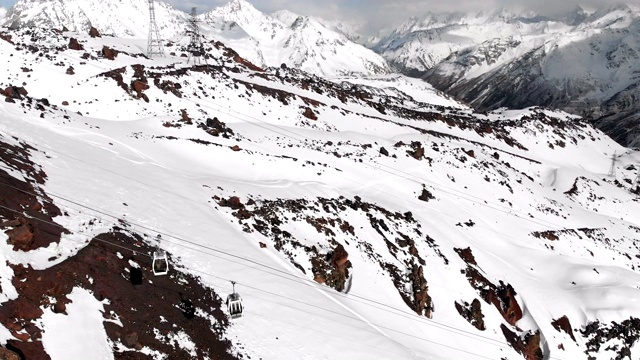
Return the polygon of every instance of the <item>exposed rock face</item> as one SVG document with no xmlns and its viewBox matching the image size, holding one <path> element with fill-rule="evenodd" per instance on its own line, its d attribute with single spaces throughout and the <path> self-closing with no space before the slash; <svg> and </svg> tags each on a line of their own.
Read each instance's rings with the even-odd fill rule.
<svg viewBox="0 0 640 360">
<path fill-rule="evenodd" d="M 502 323 L 501 329 L 505 338 L 510 345 L 527 360 L 541 360 L 544 358 L 542 350 L 540 346 L 540 334 L 538 330 L 536 333 L 528 333 L 521 337 L 512 331 Z"/>
<path fill-rule="evenodd" d="M 455 306 L 457 310 L 463 318 L 465 318 L 468 322 L 479 330 L 483 331 L 485 330 L 484 317 L 481 307 L 481 303 L 478 299 L 474 299 L 471 304 L 464 302 L 461 304 L 455 301 Z"/>
<path fill-rule="evenodd" d="M 118 55 L 119 52 L 116 50 L 112 49 L 107 46 L 103 46 L 102 53 L 102 55 L 106 58 L 110 60 L 115 60 L 115 59 Z"/>
<path fill-rule="evenodd" d="M 423 266 L 419 266 L 414 264 L 413 270 L 411 275 L 413 295 L 414 301 L 414 308 L 416 312 L 420 315 L 424 315 L 430 318 L 432 317 L 433 307 L 432 300 L 428 293 L 428 288 L 426 279 L 424 277 Z"/>
<path fill-rule="evenodd" d="M 92 38 L 101 37 L 101 35 L 99 31 L 94 27 L 92 26 L 89 31 L 89 34 Z"/>
<path fill-rule="evenodd" d="M 22 217 L 19 225 L 10 230 L 6 231 L 8 238 L 7 242 L 11 245 L 13 245 L 15 250 L 25 250 L 29 249 L 32 244 L 34 240 L 34 231 L 32 226 Z"/>
<path fill-rule="evenodd" d="M 221 121 L 216 117 L 212 118 L 207 118 L 205 123 L 201 123 L 197 126 L 204 130 L 209 134 L 216 137 L 223 136 L 221 137 L 228 139 L 235 135 L 234 134 L 233 130 L 227 127 L 225 123 Z"/>
<path fill-rule="evenodd" d="M 349 255 L 340 243 L 333 251 L 324 257 L 318 254 L 311 258 L 313 275 L 316 282 L 325 284 L 336 289 L 337 291 L 341 291 L 345 290 L 351 264 L 348 259 Z"/>
<path fill-rule="evenodd" d="M 572 339 L 574 341 L 576 341 L 570 322 L 566 315 L 562 317 L 558 319 L 557 319 L 552 322 L 552 326 L 558 331 L 563 331 L 569 335 Z"/>
<path fill-rule="evenodd" d="M 84 46 L 80 44 L 76 38 L 70 38 L 69 44 L 68 45 L 69 49 L 79 51 L 84 51 Z"/>
<path fill-rule="evenodd" d="M 423 189 L 421 195 L 417 198 L 422 201 L 427 202 L 430 200 L 435 199 L 435 198 L 432 193 L 427 190 L 428 189 Z"/>
<path fill-rule="evenodd" d="M 581 331 L 582 335 L 587 339 L 587 350 L 584 352 L 588 355 L 600 353 L 601 349 L 613 350 L 617 355 L 615 359 L 620 360 L 628 358 L 633 359 L 637 358 L 638 354 L 632 355 L 631 351 L 640 339 L 640 319 L 632 317 L 620 323 L 614 322 L 608 325 L 603 324 L 598 321 L 588 324 L 585 329 Z M 607 344 L 612 341 L 611 347 Z"/>
<path fill-rule="evenodd" d="M 309 107 L 306 107 L 304 112 L 303 115 L 304 116 L 309 119 L 312 120 L 317 120 L 317 117 L 313 110 Z"/>
<path fill-rule="evenodd" d="M 0 347 L 0 360 L 21 360 L 20 356 L 16 353 L 6 348 L 2 347 Z"/>
</svg>

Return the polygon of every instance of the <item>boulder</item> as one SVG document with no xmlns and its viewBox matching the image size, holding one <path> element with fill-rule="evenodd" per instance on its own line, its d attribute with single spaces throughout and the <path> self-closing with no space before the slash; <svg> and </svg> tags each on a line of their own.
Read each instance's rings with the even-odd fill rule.
<svg viewBox="0 0 640 360">
<path fill-rule="evenodd" d="M 3 347 L 0 347 L 0 360 L 21 360 L 20 356 L 14 352 Z"/>
<path fill-rule="evenodd" d="M 336 269 L 340 269 L 345 266 L 348 260 L 349 255 L 342 245 L 340 244 L 334 249 L 332 259 L 333 264 Z"/>
<path fill-rule="evenodd" d="M 66 74 L 69 75 L 74 75 L 75 73 L 73 66 L 69 66 L 67 70 L 66 69 Z"/>
<path fill-rule="evenodd" d="M 110 60 L 115 60 L 119 52 L 116 50 L 112 49 L 107 46 L 103 46 L 102 53 L 102 55 L 106 58 Z"/>
<path fill-rule="evenodd" d="M 381 147 L 379 151 L 381 155 L 388 156 L 389 156 L 389 154 L 388 150 L 387 150 L 383 147 Z"/>
<path fill-rule="evenodd" d="M 99 31 L 94 27 L 92 26 L 89 31 L 89 34 L 92 38 L 101 37 L 101 35 Z"/>
<path fill-rule="evenodd" d="M 69 49 L 79 51 L 84 51 L 84 48 L 82 44 L 80 44 L 76 38 L 70 38 L 70 40 L 68 46 Z"/>
<path fill-rule="evenodd" d="M 24 250 L 30 247 L 34 240 L 34 233 L 32 227 L 28 224 L 24 224 L 6 232 L 8 239 L 8 243 L 15 246 L 16 248 Z"/>
<path fill-rule="evenodd" d="M 303 115 L 304 116 L 309 119 L 312 120 L 316 120 L 318 119 L 316 115 L 312 109 L 310 107 L 306 107 L 304 112 Z"/>
<path fill-rule="evenodd" d="M 145 90 L 149 89 L 149 85 L 147 83 L 137 80 L 136 80 L 132 82 L 132 86 L 133 90 L 139 93 L 143 92 Z"/>
</svg>

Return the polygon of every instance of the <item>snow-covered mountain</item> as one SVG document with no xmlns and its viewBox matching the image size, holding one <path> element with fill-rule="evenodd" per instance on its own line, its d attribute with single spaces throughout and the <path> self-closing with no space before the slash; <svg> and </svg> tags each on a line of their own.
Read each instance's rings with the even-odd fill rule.
<svg viewBox="0 0 640 360">
<path fill-rule="evenodd" d="M 202 32 L 207 38 L 226 43 L 246 59 L 261 67 L 285 65 L 322 75 L 333 76 L 354 73 L 367 75 L 384 74 L 390 72 L 387 63 L 380 55 L 352 41 L 340 32 L 333 31 L 316 18 L 296 16 L 287 26 L 275 17 L 263 14 L 245 0 L 234 0 L 201 16 L 203 22 Z M 131 1 L 115 0 L 98 1 L 92 0 L 19 0 L 9 11 L 3 22 L 11 27 L 34 26 L 67 29 L 84 33 L 93 26 L 103 34 L 134 38 L 146 38 L 148 34 L 149 13 L 147 0 L 135 0 Z M 163 38 L 178 41 L 185 37 L 188 15 L 162 2 L 156 2 L 156 18 Z"/>
<path fill-rule="evenodd" d="M 3 7 L 0 7 L 0 24 L 4 22 L 3 21 L 6 15 L 7 11 L 7 9 Z"/>
<path fill-rule="evenodd" d="M 347 36 L 326 26 L 324 22 L 314 17 L 300 16 L 288 11 L 283 11 L 270 15 L 262 13 L 245 0 L 234 0 L 203 15 L 205 22 L 223 36 L 222 40 L 249 60 L 260 66 L 278 66 L 282 64 L 320 75 L 332 76 L 356 73 L 372 75 L 389 73 L 388 64 L 381 56 L 349 39 Z M 226 29 L 234 29 L 240 27 L 247 36 L 226 36 Z"/>
<path fill-rule="evenodd" d="M 122 37 L 147 38 L 149 31 L 149 6 L 147 0 L 108 0 L 104 1 L 92 0 L 19 0 L 14 6 L 10 8 L 4 20 L 5 25 L 14 27 L 25 26 L 36 26 L 62 29 L 64 27 L 73 31 L 86 32 L 93 26 L 103 34 L 112 35 Z M 157 23 L 162 37 L 169 38 L 184 32 L 187 14 L 175 9 L 165 2 L 156 2 L 155 6 Z"/>
<path fill-rule="evenodd" d="M 208 65 L 187 65 L 179 44 L 169 45 L 166 59 L 141 57 L 146 41 L 37 28 L 0 29 L 0 299 L 0 354 L 50 360 L 100 358 L 313 360 L 318 359 L 638 359 L 640 326 L 640 248 L 639 151 L 627 150 L 578 117 L 542 108 L 477 113 L 415 80 L 395 76 L 343 77 L 332 81 L 292 68 L 258 69 L 221 43 L 207 43 Z M 243 296 L 243 317 L 232 319 L 223 301 L 234 289 Z M 153 276 L 153 252 L 165 250 L 171 265 L 167 276 Z"/>
<path fill-rule="evenodd" d="M 579 7 L 570 13 L 553 18 L 542 17 L 534 14 L 516 14 L 505 11 L 470 14 L 429 15 L 422 19 L 414 18 L 404 24 L 377 45 L 376 49 L 396 67 L 409 74 L 422 76 L 438 88 L 482 110 L 503 107 L 552 106 L 599 121 L 616 140 L 632 146 L 640 146 L 640 124 L 636 115 L 640 109 L 638 82 L 640 70 L 640 12 L 637 8 L 625 5 L 618 5 L 589 13 Z"/>
</svg>

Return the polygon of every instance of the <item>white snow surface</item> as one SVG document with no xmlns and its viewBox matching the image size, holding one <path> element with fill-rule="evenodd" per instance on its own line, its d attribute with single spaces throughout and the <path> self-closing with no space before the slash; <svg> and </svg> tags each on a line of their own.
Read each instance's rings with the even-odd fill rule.
<svg viewBox="0 0 640 360">
<path fill-rule="evenodd" d="M 93 294 L 82 288 L 74 288 L 68 296 L 71 303 L 66 306 L 66 314 L 56 314 L 49 308 L 43 309 L 44 313 L 40 321 L 40 326 L 42 330 L 42 342 L 47 352 L 53 360 L 80 359 L 89 357 L 98 360 L 109 360 L 114 359 L 113 352 L 103 325 L 103 304 L 96 299 Z"/>
<path fill-rule="evenodd" d="M 154 60 L 126 55 L 144 47 L 145 40 L 88 37 L 85 33 L 71 33 L 94 55 L 105 45 L 123 51 L 114 61 L 98 58 L 86 62 L 81 53 L 66 49 L 50 61 L 0 40 L 0 85 L 24 84 L 33 99 L 47 98 L 53 107 L 43 112 L 0 101 L 0 140 L 14 144 L 14 136 L 37 149 L 30 154 L 48 176 L 43 190 L 92 207 L 94 212 L 54 197 L 55 203 L 69 215 L 56 220 L 80 237 L 105 229 L 81 229 L 88 217 L 99 217 L 107 227 L 111 221 L 96 210 L 130 221 L 134 230 L 145 232 L 139 224 L 176 237 L 160 245 L 224 298 L 232 289 L 227 279 L 235 280 L 246 304 L 245 316 L 233 322 L 227 333 L 236 350 L 257 359 L 522 359 L 505 341 L 499 327 L 506 323 L 494 306 L 481 302 L 487 331 L 478 331 L 459 315 L 453 303 L 480 298 L 461 271 L 467 267 L 453 249 L 470 247 L 483 274 L 496 285 L 500 280 L 515 287 L 525 316 L 516 324 L 525 331 L 540 331 L 545 355 L 557 359 L 585 359 L 585 339 L 578 336 L 577 344 L 551 326 L 551 322 L 565 314 L 577 330 L 596 320 L 606 323 L 640 315 L 637 235 L 640 228 L 640 203 L 625 181 L 637 175 L 629 166 L 640 163 L 639 152 L 622 148 L 589 124 L 564 132 L 536 118 L 552 115 L 559 123 L 572 121 L 569 115 L 544 109 L 504 110 L 482 115 L 437 94 L 406 78 L 351 80 L 381 90 L 369 101 L 389 105 L 384 114 L 361 99 L 344 100 L 286 82 L 273 74 L 225 68 L 212 74 L 190 71 L 186 77 L 163 75 L 182 86 L 182 98 L 149 84 L 149 103 L 125 93 L 113 80 L 95 75 L 125 66 L 124 83 L 132 82 L 132 65 L 185 67 L 180 55 Z M 212 197 L 266 200 L 359 198 L 399 215 L 410 212 L 420 227 L 419 234 L 407 223 L 388 224 L 389 231 L 376 231 L 365 213 L 346 207 L 335 212 L 353 226 L 354 236 L 335 228 L 331 239 L 306 222 L 304 217 L 334 216 L 330 209 L 281 210 L 282 227 L 304 246 L 313 246 L 326 255 L 338 242 L 346 248 L 352 265 L 352 287 L 347 295 L 313 282 L 309 254 L 289 243 L 279 252 L 273 239 L 256 231 L 245 232 L 229 209 L 218 206 Z M 76 288 L 66 316 L 45 312 L 43 341 L 53 360 L 67 358 L 90 345 L 99 358 L 111 359 L 102 323 L 101 304 L 85 291 Z M 415 314 L 404 302 L 382 262 L 400 269 L 401 281 L 410 277 L 407 249 L 387 245 L 402 233 L 414 237 L 416 250 L 425 261 L 424 272 L 435 307 L 432 320 Z M 391 107 L 466 117 L 469 126 L 484 121 L 502 122 L 521 147 L 512 146 L 499 136 L 438 121 L 419 120 Z M 211 136 L 194 125 L 162 126 L 177 123 L 183 108 L 197 123 L 216 116 L 237 134 L 229 139 Z M 0 263 L 28 264 L 41 269 L 55 265 L 43 256 L 2 249 Z M 532 237 L 532 231 L 597 228 L 594 237 L 572 232 L 555 242 Z M 288 276 L 236 258 L 189 249 L 178 238 L 234 254 L 292 275 Z M 288 91 L 287 104 L 248 88 L 245 83 Z M 86 343 L 66 346 L 61 329 L 82 329 Z M 422 143 L 426 158 L 420 161 L 407 155 L 408 146 L 399 144 Z M 607 174 L 613 153 L 622 154 L 616 165 L 620 187 Z M 59 47 L 69 42 L 64 36 L 47 33 L 47 44 Z M 79 244 L 62 241 L 62 261 L 73 254 Z M 436 197 L 428 202 L 417 200 L 424 186 Z M 0 266 L 2 288 L 14 275 Z M 302 115 L 304 108 L 311 107 L 319 119 L 312 121 Z M 259 15 L 243 20 L 258 27 L 265 25 Z M 230 59 L 218 58 L 215 65 L 232 67 Z M 189 348 L 190 340 L 179 335 L 174 340 Z M 579 190 L 575 196 L 565 194 L 575 182 Z M 285 253 L 289 252 L 301 268 L 295 267 Z M 74 66 L 75 75 L 64 73 L 68 66 Z M 593 355 L 598 359 L 608 359 L 604 353 Z M 276 35 L 281 27 L 267 28 Z M 34 71 L 26 73 L 19 70 L 26 66 Z M 380 155 L 381 146 L 391 155 Z"/>
</svg>

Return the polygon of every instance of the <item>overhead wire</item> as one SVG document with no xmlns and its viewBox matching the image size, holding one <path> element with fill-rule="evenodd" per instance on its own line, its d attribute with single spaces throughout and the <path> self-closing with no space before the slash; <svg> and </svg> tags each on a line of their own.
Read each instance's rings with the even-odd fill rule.
<svg viewBox="0 0 640 360">
<path fill-rule="evenodd" d="M 235 281 L 237 285 L 272 296 L 281 298 L 330 313 L 353 320 L 362 321 L 362 319 L 316 305 L 294 298 L 280 294 L 251 285 L 244 283 Z M 472 355 L 487 359 L 492 359 L 482 355 L 464 350 L 422 337 L 382 325 L 366 322 L 366 323 L 378 328 L 397 333 L 401 335 L 434 344 L 457 351 L 470 355 Z M 133 254 L 153 259 L 153 256 L 137 250 L 103 239 L 95 235 L 92 239 L 112 246 L 120 249 L 129 251 Z M 493 341 L 492 344 L 483 339 L 485 338 L 472 333 L 468 333 L 477 337 L 472 337 L 473 340 L 482 342 L 501 347 L 505 346 L 510 347 L 509 343 L 504 343 L 496 339 L 486 338 Z M 227 282 L 231 282 L 231 279 L 226 278 L 196 269 L 189 269 L 189 271 Z M 31 219 L 64 228 L 59 224 L 34 217 L 29 217 Z M 26 216 L 23 212 L 0 205 L 0 208 Z M 70 241 L 85 244 L 75 240 L 69 239 Z M 325 290 L 314 287 L 315 290 L 323 291 Z M 462 333 L 456 333 L 461 336 L 466 336 Z M 285 305 L 285 307 L 296 309 L 291 307 Z M 413 321 L 418 318 L 412 317 Z M 152 285 L 157 286 L 154 282 Z M 385 311 L 384 308 L 379 310 Z M 72 255 L 69 259 L 73 259 Z M 175 292 L 175 290 L 167 289 Z"/>
<path fill-rule="evenodd" d="M 406 176 L 416 177 L 417 179 L 417 176 L 409 173 L 404 172 L 400 170 L 392 168 L 382 164 L 378 164 L 381 166 L 384 166 L 389 168 L 397 172 L 403 173 L 408 176 L 397 175 L 399 174 L 397 174 L 381 168 L 376 168 L 375 165 L 369 164 L 368 165 L 374 167 L 372 168 L 377 169 L 386 173 L 400 177 L 417 183 L 421 183 L 420 182 L 414 179 L 412 179 Z M 249 122 L 257 126 L 267 130 L 272 131 L 284 136 L 291 137 L 287 135 L 280 132 L 276 132 L 275 130 L 264 127 L 258 126 L 260 125 L 255 123 L 251 122 Z M 471 199 L 465 198 L 467 200 L 485 206 L 487 206 L 492 207 L 488 205 L 488 204 L 480 202 L 475 201 Z M 441 189 L 439 189 L 439 190 L 454 196 L 462 197 L 461 195 L 452 193 Z M 147 230 L 154 231 L 153 229 L 137 224 L 142 228 L 146 228 Z M 254 119 L 258 121 L 262 121 L 258 119 L 245 114 L 241 115 L 246 116 Z M 297 136 L 301 136 L 299 135 L 286 129 L 284 129 L 284 131 L 292 133 L 296 135 Z M 286 273 L 279 270 L 280 269 L 271 268 L 271 270 L 275 270 L 282 273 Z M 514 210 L 512 209 L 507 209 L 510 211 L 505 213 L 513 215 L 515 215 L 510 212 Z M 182 197 L 185 199 L 190 201 L 194 201 L 196 200 L 185 198 L 187 197 Z M 191 244 L 198 246 L 200 246 L 200 244 L 195 243 L 191 242 Z M 271 125 L 275 127 L 275 125 L 264 122 L 265 123 Z M 63 200 L 69 201 L 73 203 L 74 202 L 67 199 Z M 98 211 L 100 210 L 92 209 L 90 210 L 94 211 Z M 525 220 L 530 221 L 532 220 L 525 218 L 524 217 Z M 256 265 L 262 266 L 265 264 L 257 264 Z M 81 204 L 77 203 L 75 204 L 81 206 L 83 206 Z M 494 210 L 501 211 L 501 210 L 494 208 Z M 102 213 L 103 215 L 112 216 L 107 214 L 106 214 Z M 233 256 L 234 255 L 224 254 L 229 256 Z M 75 160 L 81 161 L 83 161 L 79 159 Z M 179 196 L 181 196 L 177 194 L 173 195 Z M 50 149 L 50 151 L 54 151 L 55 152 L 54 150 Z M 113 172 L 111 173 L 117 174 L 117 173 Z M 134 179 L 129 179 L 132 180 L 137 181 Z M 126 222 L 130 223 L 132 222 L 128 221 Z M 296 276 L 295 276 L 293 277 L 300 278 Z M 238 118 L 240 120 L 244 120 L 239 118 Z M 292 275 L 288 273 L 287 273 L 288 275 Z M 229 114 L 229 115 L 233 117 L 233 116 Z M 437 185 L 436 188 L 438 188 Z M 423 180 L 425 179 L 420 179 Z M 456 191 L 458 190 L 453 190 Z"/>
<path fill-rule="evenodd" d="M 339 292 L 333 293 L 328 293 L 325 289 L 321 289 L 315 286 L 308 279 L 304 279 L 283 271 L 277 271 L 287 275 L 295 277 L 295 279 L 277 274 L 266 272 L 275 276 L 304 285 L 329 294 L 348 298 L 352 297 L 379 305 L 384 306 L 383 308 L 360 301 L 356 301 L 374 308 L 424 324 L 429 325 L 466 337 L 492 345 L 501 347 L 510 345 L 505 342 L 461 329 L 430 319 L 429 320 L 414 316 L 409 316 L 402 310 L 381 302 L 353 294 L 343 294 Z M 93 239 L 133 253 L 141 255 L 153 259 L 153 256 L 143 253 L 138 250 L 132 249 L 95 236 Z M 223 278 L 213 274 L 194 269 L 189 269 L 189 271 L 226 281 L 232 281 L 229 279 Z M 62 225 L 42 219 L 34 217 L 30 217 L 31 219 L 49 224 L 67 230 Z M 27 216 L 23 212 L 0 205 L 0 208 L 19 214 Z M 266 292 L 263 290 L 244 283 L 237 284 L 259 291 Z M 283 297 L 282 295 L 265 291 L 273 295 Z M 202 247 L 211 250 L 216 250 L 203 245 Z M 387 328 L 387 330 L 403 333 L 393 329 Z M 205 253 L 199 250 L 199 252 L 210 255 L 214 254 Z M 374 325 L 382 328 L 386 327 L 379 325 Z M 550 359 L 562 359 L 554 357 Z M 0 185 L 5 185 L 1 181 Z M 37 194 L 30 193 L 32 196 Z M 197 251 L 195 248 L 190 250 Z M 431 340 L 424 339 L 426 342 Z M 259 271 L 262 270 L 254 268 Z M 350 317 L 354 319 L 358 318 Z"/>
</svg>

